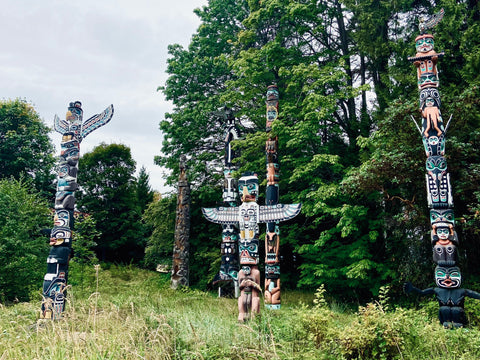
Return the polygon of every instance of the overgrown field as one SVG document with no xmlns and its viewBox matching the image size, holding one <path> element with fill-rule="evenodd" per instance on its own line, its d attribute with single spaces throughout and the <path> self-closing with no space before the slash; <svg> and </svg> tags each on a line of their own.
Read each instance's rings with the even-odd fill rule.
<svg viewBox="0 0 480 360">
<path fill-rule="evenodd" d="M 0 310 L 0 359 L 245 359 L 480 359 L 480 332 L 477 325 L 458 330 L 445 330 L 439 324 L 434 313 L 435 306 L 428 306 L 422 310 L 394 309 L 385 297 L 355 312 L 345 310 L 338 306 L 330 306 L 325 302 L 322 289 L 314 295 L 283 291 L 282 310 L 271 312 L 262 309 L 262 315 L 246 324 L 238 324 L 235 299 L 217 298 L 215 294 L 193 290 L 174 291 L 170 289 L 167 279 L 160 274 L 137 269 L 113 266 L 96 272 L 92 267 L 83 271 L 72 265 L 71 287 L 68 292 L 68 306 L 61 321 L 36 321 L 41 301 L 4 306 Z"/>
</svg>

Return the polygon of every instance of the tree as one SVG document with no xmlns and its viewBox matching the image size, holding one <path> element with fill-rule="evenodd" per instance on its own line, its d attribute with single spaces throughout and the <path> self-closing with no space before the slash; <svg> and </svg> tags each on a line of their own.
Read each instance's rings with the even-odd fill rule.
<svg viewBox="0 0 480 360">
<path fill-rule="evenodd" d="M 153 201 L 154 197 L 154 193 L 149 183 L 149 176 L 146 171 L 145 167 L 142 166 L 137 177 L 135 184 L 135 192 L 137 204 L 138 204 L 140 213 L 143 214 L 149 204 Z"/>
<path fill-rule="evenodd" d="M 17 180 L 13 178 L 0 180 L 0 261 L 1 265 L 0 280 L 0 301 L 4 302 L 13 300 L 28 301 L 33 290 L 39 289 L 45 270 L 45 260 L 48 254 L 48 241 L 41 233 L 40 229 L 51 226 L 52 219 L 46 202 L 34 188 L 31 180 L 21 178 Z"/>
<path fill-rule="evenodd" d="M 162 154 L 155 157 L 156 164 L 167 167 L 172 173 L 167 180 L 168 184 L 175 185 L 178 177 L 178 163 L 182 154 L 187 156 L 189 171 L 188 176 L 193 188 L 213 183 L 219 184 L 223 176 L 211 171 L 222 163 L 217 155 L 223 148 L 222 118 L 215 114 L 219 108 L 223 108 L 224 102 L 220 97 L 225 88 L 225 83 L 233 76 L 228 61 L 228 56 L 235 51 L 234 42 L 236 35 L 242 27 L 242 21 L 246 15 L 247 7 L 246 0 L 209 0 L 209 6 L 194 10 L 203 22 L 186 50 L 179 44 L 170 45 L 167 71 L 170 75 L 165 85 L 158 88 L 163 91 L 167 100 L 171 100 L 175 106 L 174 111 L 165 115 L 165 120 L 160 122 L 160 129 L 164 135 Z"/>
<path fill-rule="evenodd" d="M 52 186 L 54 176 L 53 172 L 54 160 L 52 153 L 54 148 L 48 136 L 50 130 L 42 121 L 32 105 L 23 100 L 17 99 L 13 100 L 0 100 L 0 179 L 13 177 L 19 179 L 22 174 L 26 177 L 33 179 L 33 184 L 37 189 L 50 194 L 54 191 Z"/>
<path fill-rule="evenodd" d="M 452 113 L 460 120 L 449 129 L 449 167 L 452 177 L 452 185 L 459 196 L 455 209 L 457 216 L 465 216 L 466 246 L 476 255 L 473 243 L 478 198 L 472 196 L 478 184 L 478 154 L 474 150 L 478 141 L 479 112 L 478 107 L 478 53 L 480 13 L 475 3 L 444 0 L 438 2 L 324 1 L 262 0 L 229 2 L 223 9 L 216 0 L 197 12 L 203 21 L 187 50 L 173 46 L 169 63 L 169 78 L 163 91 L 176 107 L 161 126 L 166 142 L 158 162 L 175 171 L 179 155 L 186 154 L 192 163 L 189 178 L 194 179 L 195 192 L 192 197 L 192 215 L 203 206 L 215 206 L 220 200 L 221 125 L 213 112 L 216 106 L 226 105 L 236 110 L 236 115 L 248 128 L 242 129 L 246 138 L 233 144 L 243 154 L 238 158 L 239 172 L 264 170 L 265 122 L 265 89 L 274 82 L 280 91 L 280 115 L 271 129 L 279 137 L 280 181 L 280 202 L 303 202 L 302 214 L 282 227 L 282 252 L 296 253 L 299 267 L 282 265 L 282 275 L 298 280 L 298 285 L 312 289 L 324 284 L 331 291 L 361 301 L 368 299 L 386 283 L 399 283 L 406 273 L 421 277 L 427 263 L 428 241 L 419 241 L 428 227 L 424 186 L 424 161 L 421 141 L 409 116 L 417 116 L 418 98 L 414 70 L 407 57 L 413 55 L 419 15 L 432 14 L 432 6 L 445 7 L 446 13 L 435 34 L 436 48 L 446 50 L 446 55 L 440 62 L 441 71 L 443 113 Z M 209 233 L 217 231 L 192 216 L 192 250 L 197 258 L 213 256 L 216 242 Z M 204 260 L 203 273 L 211 273 Z M 231 19 L 228 27 L 222 26 L 227 18 Z"/>
<path fill-rule="evenodd" d="M 172 255 L 174 239 L 176 208 L 176 196 L 171 195 L 150 203 L 143 215 L 143 219 L 147 225 L 151 227 L 152 231 L 147 243 L 145 251 L 145 265 L 149 268 L 154 269 L 160 264 L 171 268 L 172 261 Z"/>
<path fill-rule="evenodd" d="M 135 168 L 135 162 L 132 158 L 130 148 L 120 144 L 113 144 L 107 145 L 102 143 L 91 152 L 83 155 L 79 162 L 79 171 L 78 180 L 80 187 L 77 204 L 79 210 L 92 216 L 96 223 L 96 229 L 102 234 L 98 240 L 97 253 L 99 259 L 104 261 L 139 262 L 143 257 L 145 242 L 145 229 L 140 220 L 140 213 L 136 197 L 136 185 L 134 176 Z"/>
</svg>

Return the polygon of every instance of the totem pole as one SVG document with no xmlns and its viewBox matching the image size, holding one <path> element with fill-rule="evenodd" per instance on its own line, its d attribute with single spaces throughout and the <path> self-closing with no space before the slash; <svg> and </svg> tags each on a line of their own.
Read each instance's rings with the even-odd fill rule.
<svg viewBox="0 0 480 360">
<path fill-rule="evenodd" d="M 178 183 L 177 208 L 176 211 L 175 236 L 173 254 L 173 263 L 171 281 L 171 286 L 174 290 L 180 286 L 189 286 L 189 242 L 190 220 L 190 188 L 186 174 L 186 155 L 180 155 L 180 171 Z"/>
<path fill-rule="evenodd" d="M 272 85 L 267 88 L 266 115 L 266 131 L 269 136 L 266 142 L 266 165 L 267 183 L 265 205 L 276 205 L 279 201 L 279 166 L 277 148 L 278 150 L 278 137 L 271 134 L 272 125 L 278 116 L 278 107 L 279 99 L 278 86 Z M 280 298 L 280 269 L 279 252 L 280 238 L 278 222 L 267 222 L 266 226 L 265 249 L 266 254 L 265 263 L 265 290 L 264 297 L 265 307 L 271 309 L 279 309 L 281 301 Z"/>
<path fill-rule="evenodd" d="M 58 174 L 55 204 L 54 226 L 51 231 L 50 240 L 51 249 L 47 261 L 47 272 L 44 278 L 42 307 L 40 315 L 40 319 L 58 319 L 63 311 L 65 302 L 65 294 L 68 278 L 68 266 L 71 255 L 72 235 L 74 224 L 74 218 L 75 192 L 78 188 L 77 181 L 78 163 L 80 151 L 80 143 L 88 134 L 109 122 L 113 115 L 113 105 L 111 105 L 100 114 L 95 115 L 83 122 L 83 112 L 80 101 L 70 103 L 66 116 L 66 120 L 61 120 L 55 114 L 54 129 L 62 134 L 61 151 L 57 167 Z"/>
<path fill-rule="evenodd" d="M 238 273 L 239 269 L 238 254 L 238 228 L 233 224 L 222 224 L 221 263 L 220 270 L 213 280 L 213 284 L 226 283 L 233 283 L 235 291 L 235 297 L 239 297 L 238 290 Z M 224 178 L 223 201 L 223 206 L 228 207 L 234 207 L 238 206 L 237 202 L 238 196 L 237 180 L 231 176 L 235 168 L 233 161 L 235 154 L 231 145 L 231 141 L 239 139 L 239 132 L 236 126 L 233 111 L 225 106 L 224 113 L 226 124 L 224 166 Z M 219 296 L 221 296 L 221 287 L 219 287 Z"/>
<path fill-rule="evenodd" d="M 427 158 L 426 163 L 426 181 L 428 205 L 430 209 L 431 235 L 431 242 L 433 250 L 433 260 L 436 265 L 434 278 L 437 287 L 421 290 L 415 287 L 410 283 L 405 283 L 405 290 L 408 294 L 413 291 L 421 295 L 431 295 L 435 294 L 439 304 L 439 321 L 445 328 L 456 328 L 464 326 L 467 322 L 464 310 L 464 300 L 465 296 L 480 299 L 480 294 L 470 290 L 461 288 L 461 272 L 457 264 L 457 248 L 459 242 L 455 227 L 452 192 L 445 154 L 445 137 L 450 120 L 444 125 L 440 109 L 441 103 L 438 89 L 439 83 L 437 68 L 437 60 L 443 56 L 443 52 L 437 53 L 434 49 L 434 36 L 426 32 L 435 26 L 443 17 L 444 13 L 443 9 L 426 21 L 421 20 L 419 26 L 420 34 L 416 39 L 416 55 L 408 58 L 417 68 L 420 110 L 422 118 L 422 128 L 414 121 L 422 137 Z"/>
<path fill-rule="evenodd" d="M 258 250 L 259 244 L 259 223 L 278 222 L 288 220 L 296 216 L 300 212 L 301 204 L 282 204 L 259 206 L 257 202 L 258 198 L 259 186 L 257 175 L 252 173 L 245 173 L 239 180 L 239 191 L 242 195 L 241 198 L 242 204 L 238 207 L 202 208 L 202 212 L 208 221 L 224 225 L 236 225 L 240 230 L 239 248 L 241 269 L 238 275 L 239 286 L 241 294 L 238 300 L 239 315 L 238 320 L 242 322 L 248 319 L 256 313 L 260 312 L 260 295 L 261 291 L 260 278 L 260 272 L 258 268 L 259 258 Z"/>
</svg>

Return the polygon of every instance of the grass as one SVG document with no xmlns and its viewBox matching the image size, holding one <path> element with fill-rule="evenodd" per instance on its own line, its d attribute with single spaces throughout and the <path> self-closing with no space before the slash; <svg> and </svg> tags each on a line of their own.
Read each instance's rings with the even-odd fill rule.
<svg viewBox="0 0 480 360">
<path fill-rule="evenodd" d="M 188 289 L 174 291 L 169 288 L 168 276 L 135 268 L 112 266 L 107 270 L 88 268 L 82 277 L 72 276 L 70 282 L 72 286 L 68 291 L 68 303 L 62 319 L 58 321 L 37 321 L 41 300 L 0 307 L 0 359 L 238 359 L 474 359 L 480 358 L 480 332 L 475 328 L 453 331 L 445 330 L 424 311 L 398 309 L 386 312 L 381 304 L 371 304 L 355 313 L 331 309 L 323 302 L 314 304 L 314 294 L 285 291 L 282 295 L 282 309 L 278 311 L 263 310 L 260 316 L 245 324 L 237 324 L 237 307 L 235 299 L 217 298 L 216 294 Z M 71 274 L 79 270 L 72 263 Z"/>
</svg>

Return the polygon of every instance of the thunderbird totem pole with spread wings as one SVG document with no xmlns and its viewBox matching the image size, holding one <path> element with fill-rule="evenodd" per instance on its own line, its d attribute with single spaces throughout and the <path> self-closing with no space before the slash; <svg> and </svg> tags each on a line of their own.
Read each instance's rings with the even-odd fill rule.
<svg viewBox="0 0 480 360">
<path fill-rule="evenodd" d="M 87 135 L 110 121 L 114 111 L 112 104 L 101 113 L 94 116 L 83 122 L 83 112 L 80 101 L 76 101 L 69 104 L 65 121 L 55 115 L 54 124 L 54 129 L 62 135 L 61 151 L 57 167 L 57 190 L 55 198 L 55 206 L 54 225 L 50 235 L 50 243 L 51 247 L 47 262 L 47 272 L 44 278 L 43 289 L 43 299 L 40 316 L 41 319 L 59 319 L 63 311 L 65 302 L 65 293 L 68 277 L 68 266 L 71 255 L 72 233 L 74 226 L 74 218 L 75 192 L 78 187 L 77 181 L 78 163 L 80 152 L 80 143 Z"/>
<path fill-rule="evenodd" d="M 291 219 L 299 214 L 302 204 L 278 204 L 278 192 L 275 199 L 268 195 L 269 190 L 267 185 L 267 204 L 262 206 L 257 203 L 259 190 L 258 176 L 254 173 L 245 173 L 238 181 L 238 189 L 241 196 L 241 206 L 235 206 L 212 208 L 202 208 L 203 213 L 207 220 L 226 226 L 231 226 L 239 229 L 239 257 L 241 269 L 238 274 L 238 281 L 241 294 L 238 300 L 239 315 L 238 320 L 242 322 L 248 319 L 253 315 L 260 312 L 260 294 L 262 290 L 260 283 L 261 274 L 258 268 L 259 260 L 259 223 L 274 224 L 274 229 L 279 222 Z M 275 162 L 269 162 L 269 145 L 267 142 L 267 177 L 270 163 L 274 166 Z M 267 256 L 274 251 L 267 248 Z M 278 105 L 278 89 L 276 99 Z M 274 94 L 270 94 L 274 102 Z M 273 178 L 271 185 L 275 186 Z M 278 265 L 277 261 L 272 265 Z M 267 118 L 267 128 L 269 123 Z M 279 273 L 274 275 L 279 277 Z M 267 227 L 267 236 L 269 231 Z"/>
<path fill-rule="evenodd" d="M 439 321 L 445 328 L 458 328 L 466 325 L 467 321 L 464 310 L 464 301 L 465 297 L 480 299 L 480 294 L 474 291 L 461 288 L 461 274 L 460 269 L 457 265 L 457 248 L 459 242 L 455 227 L 452 192 L 445 154 L 445 135 L 449 125 L 450 119 L 445 126 L 440 109 L 439 81 L 437 69 L 437 60 L 445 54 L 434 51 L 434 36 L 426 32 L 440 22 L 444 14 L 443 9 L 425 21 L 420 19 L 420 35 L 415 39 L 417 52 L 415 56 L 408 59 L 417 67 L 417 72 L 422 128 L 414 121 L 422 137 L 427 158 L 426 163 L 426 181 L 428 205 L 430 209 L 431 235 L 431 241 L 433 252 L 433 260 L 436 265 L 434 278 L 437 287 L 421 290 L 415 287 L 410 283 L 405 283 L 405 290 L 408 294 L 413 291 L 421 295 L 435 295 L 439 304 Z"/>
</svg>

